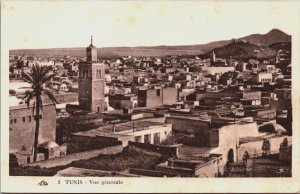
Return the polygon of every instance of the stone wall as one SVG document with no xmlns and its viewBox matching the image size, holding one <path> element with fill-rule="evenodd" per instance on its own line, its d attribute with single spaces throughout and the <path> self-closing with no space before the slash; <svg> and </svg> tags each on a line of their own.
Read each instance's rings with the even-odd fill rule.
<svg viewBox="0 0 300 194">
<path fill-rule="evenodd" d="M 166 117 L 166 123 L 171 123 L 172 125 L 172 130 L 179 132 L 190 133 L 199 133 L 200 131 L 207 130 L 210 128 L 210 123 L 206 121 L 199 120 L 187 118 L 173 117 Z"/>
<path fill-rule="evenodd" d="M 150 107 L 161 106 L 163 103 L 162 94 L 161 89 L 149 89 L 147 90 L 146 103 L 146 107 Z M 157 92 L 159 92 L 159 95 L 157 95 Z"/>
<path fill-rule="evenodd" d="M 88 136 L 78 135 L 73 134 L 72 137 L 72 141 L 83 146 L 86 146 L 98 144 L 107 145 L 107 146 L 118 145 L 122 143 L 118 141 L 118 138 L 108 137 L 100 137 L 102 136 L 92 137 Z"/>
<path fill-rule="evenodd" d="M 69 93 L 64 93 L 56 94 L 54 95 L 58 103 L 64 103 L 77 102 L 78 100 L 78 93 L 74 93 L 68 92 Z"/>
<path fill-rule="evenodd" d="M 291 89 L 276 89 L 275 91 L 276 97 L 280 100 L 289 100 L 293 99 L 291 97 Z"/>
<path fill-rule="evenodd" d="M 135 174 L 143 176 L 156 177 L 165 177 L 163 176 L 170 177 L 175 177 L 178 175 L 175 173 L 169 173 L 160 171 L 152 170 L 139 169 L 131 168 L 130 170 L 129 168 L 129 173 Z"/>
<path fill-rule="evenodd" d="M 247 150 L 250 156 L 251 157 L 256 156 L 260 156 L 263 153 L 262 148 L 263 140 L 257 140 L 259 141 L 254 141 L 246 143 L 241 144 L 239 148 L 237 153 L 238 155 L 238 160 L 242 160 L 244 152 Z M 276 136 L 278 137 L 273 137 L 268 139 L 270 143 L 270 152 L 273 153 L 279 153 L 280 144 L 284 141 L 282 140 L 287 137 L 289 142 L 293 141 L 291 136 Z"/>
<path fill-rule="evenodd" d="M 173 104 L 177 102 L 178 100 L 178 92 L 176 88 L 163 88 L 163 104 Z"/>
<path fill-rule="evenodd" d="M 25 165 L 28 166 L 38 166 L 42 168 L 49 168 L 53 167 L 66 165 L 69 164 L 74 161 L 90 159 L 91 158 L 96 157 L 101 154 L 106 155 L 116 154 L 121 153 L 123 149 L 122 145 L 116 145 L 114 146 L 107 147 L 99 149 L 98 149 L 82 152 L 71 154 L 64 157 L 59 158 L 55 158 L 38 162 L 27 164 Z"/>
<path fill-rule="evenodd" d="M 246 99 L 261 99 L 261 91 L 253 91 L 249 92 L 243 92 L 243 98 Z"/>
<path fill-rule="evenodd" d="M 178 93 L 176 88 L 164 88 L 160 89 L 148 89 L 146 93 L 146 105 L 147 107 L 151 107 L 160 106 L 166 104 L 173 104 L 177 102 L 178 94 L 176 93 Z"/>
<path fill-rule="evenodd" d="M 180 167 L 175 168 L 171 166 L 169 166 L 168 167 L 167 162 L 163 163 L 162 163 L 155 166 L 155 170 L 158 171 L 160 171 L 164 173 L 169 173 L 176 174 L 182 177 L 194 177 L 195 175 L 194 176 L 194 171 L 193 169 L 185 168 L 178 168 Z"/>
<path fill-rule="evenodd" d="M 213 151 L 213 153 L 222 154 L 224 159 L 222 161 L 225 165 L 228 159 L 228 154 L 231 149 L 232 149 L 233 153 L 233 157 L 234 161 L 237 161 L 237 147 L 239 144 L 239 139 L 240 137 L 257 136 L 259 135 L 257 125 L 255 122 L 251 122 L 253 123 L 237 124 L 227 125 L 222 127 L 218 129 L 219 131 L 219 147 Z"/>
<path fill-rule="evenodd" d="M 28 108 L 27 106 L 20 106 L 16 107 L 10 107 L 9 112 L 10 116 L 9 135 L 9 148 L 10 152 L 16 152 L 22 149 L 22 147 L 29 149 L 33 146 L 34 142 L 35 128 L 36 123 L 34 118 L 34 114 L 33 107 Z M 55 140 L 56 134 L 56 114 L 55 105 L 51 104 L 43 105 L 43 110 L 41 115 L 39 133 L 39 143 L 41 143 L 52 140 Z"/>
<path fill-rule="evenodd" d="M 219 155 L 211 155 L 215 157 L 203 158 L 203 162 L 199 162 L 199 163 L 195 162 L 198 160 L 193 161 L 192 159 L 191 161 L 184 159 L 170 159 L 166 162 L 156 165 L 155 169 L 162 172 L 163 173 L 170 173 L 185 177 L 216 177 L 222 175 L 224 172 L 224 165 L 222 162 L 222 156 L 218 154 Z"/>
<path fill-rule="evenodd" d="M 210 130 L 203 131 L 199 133 L 194 136 L 185 136 L 184 139 L 184 144 L 194 146 L 211 147 L 218 147 L 219 145 L 219 130 L 210 129 Z"/>
<path fill-rule="evenodd" d="M 271 100 L 270 106 L 272 110 L 273 109 L 274 109 L 278 111 L 283 110 L 287 110 L 287 109 L 292 107 L 292 101 L 290 100 Z"/>
<path fill-rule="evenodd" d="M 143 119 L 144 118 L 144 114 L 142 113 L 138 113 L 140 114 L 132 114 L 131 116 L 131 120 Z"/>
<path fill-rule="evenodd" d="M 255 117 L 253 118 L 266 119 L 274 119 L 276 116 L 276 110 L 255 110 L 253 111 L 249 111 L 245 113 L 249 116 Z"/>
<path fill-rule="evenodd" d="M 217 177 L 224 174 L 224 167 L 225 167 L 222 162 L 222 156 L 219 157 L 219 158 L 211 160 L 212 161 L 207 162 L 205 166 L 196 167 L 195 171 L 195 175 L 198 177 Z"/>
<path fill-rule="evenodd" d="M 135 147 L 147 150 L 148 151 L 156 152 L 166 156 L 177 156 L 178 154 L 178 150 L 181 145 L 180 144 L 176 145 L 168 146 L 161 145 L 149 144 L 134 142 L 129 142 L 129 146 Z"/>
<path fill-rule="evenodd" d="M 134 108 L 134 104 L 133 100 L 129 99 L 131 98 L 126 99 L 116 98 L 118 97 L 111 96 L 109 99 L 109 105 L 115 109 L 121 109 L 126 107 L 127 108 Z"/>
<path fill-rule="evenodd" d="M 145 121 L 156 122 L 162 123 L 166 123 L 166 117 L 157 117 L 153 118 L 149 118 L 143 120 Z M 145 115 L 148 113 L 143 113 L 145 117 Z"/>
</svg>

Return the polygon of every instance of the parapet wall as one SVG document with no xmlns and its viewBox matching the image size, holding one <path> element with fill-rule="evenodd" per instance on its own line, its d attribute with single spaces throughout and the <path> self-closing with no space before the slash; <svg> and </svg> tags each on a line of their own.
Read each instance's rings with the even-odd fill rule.
<svg viewBox="0 0 300 194">
<path fill-rule="evenodd" d="M 83 146 L 87 146 L 85 145 L 97 143 L 106 144 L 107 146 L 120 144 L 120 143 L 117 138 L 109 137 L 100 137 L 102 136 L 93 137 L 81 135 L 77 135 L 73 134 L 72 137 L 72 141 L 76 142 L 77 143 L 82 145 Z"/>
<path fill-rule="evenodd" d="M 25 165 L 28 166 L 38 166 L 42 168 L 49 168 L 53 167 L 66 165 L 71 163 L 71 162 L 80 160 L 84 160 L 99 156 L 100 154 L 107 155 L 122 153 L 123 147 L 122 145 L 114 145 L 116 146 L 112 146 L 99 149 L 96 149 L 88 151 L 71 154 L 64 157 L 56 158 L 51 159 L 33 163 L 27 164 Z"/>
<path fill-rule="evenodd" d="M 172 130 L 179 132 L 187 133 L 191 133 L 193 134 L 198 133 L 204 130 L 208 130 L 210 128 L 210 124 L 209 122 L 200 120 L 183 118 L 177 117 L 166 117 L 166 123 L 171 123 L 172 125 Z"/>
<path fill-rule="evenodd" d="M 249 153 L 250 157 L 253 157 L 262 155 L 263 151 L 262 150 L 263 140 L 257 140 L 259 141 L 254 141 L 246 143 L 241 144 L 237 152 L 238 158 L 238 160 L 242 160 L 244 152 L 246 151 Z M 289 142 L 293 139 L 292 138 L 291 136 L 279 136 L 277 137 L 269 138 L 270 146 L 270 153 L 279 153 L 280 144 L 282 143 L 284 138 L 288 138 Z"/>
<path fill-rule="evenodd" d="M 58 103 L 67 103 L 74 102 L 78 101 L 78 93 L 73 93 L 67 92 L 69 93 L 65 93 L 55 94 L 55 97 Z"/>
<path fill-rule="evenodd" d="M 181 144 L 176 145 L 168 146 L 152 144 L 146 144 L 144 143 L 132 142 L 130 140 L 128 145 L 131 146 L 143 149 L 154 152 L 159 153 L 165 156 L 178 156 L 178 152 L 180 145 Z"/>
<path fill-rule="evenodd" d="M 199 133 L 194 136 L 185 136 L 184 139 L 184 144 L 194 146 L 212 147 L 218 147 L 219 145 L 219 132 L 220 131 L 211 129 L 211 130 L 204 131 Z"/>
</svg>

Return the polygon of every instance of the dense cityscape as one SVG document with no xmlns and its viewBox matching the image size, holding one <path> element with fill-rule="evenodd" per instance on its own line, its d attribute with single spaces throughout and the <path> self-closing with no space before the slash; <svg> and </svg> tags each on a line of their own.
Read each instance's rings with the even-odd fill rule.
<svg viewBox="0 0 300 194">
<path fill-rule="evenodd" d="M 291 54 L 291 39 L 282 42 L 279 38 L 267 45 L 254 43 L 252 39 L 243 38 L 230 40 L 224 45 L 210 49 L 209 52 L 190 55 L 136 56 L 102 56 L 91 38 L 90 44 L 85 50 L 85 56 L 56 55 L 40 56 L 32 51 L 33 55 L 21 54 L 17 55 L 10 51 L 9 62 L 9 109 L 10 125 L 9 129 L 10 175 L 17 176 L 83 176 L 158 177 L 291 177 L 292 133 L 291 73 L 292 69 Z M 273 29 L 264 37 L 271 36 L 289 36 L 279 30 Z M 37 98 L 37 83 L 34 78 L 41 84 L 41 98 Z"/>
</svg>

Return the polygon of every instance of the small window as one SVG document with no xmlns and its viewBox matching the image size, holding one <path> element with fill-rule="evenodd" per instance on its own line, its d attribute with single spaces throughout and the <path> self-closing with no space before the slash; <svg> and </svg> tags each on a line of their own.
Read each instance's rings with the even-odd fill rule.
<svg viewBox="0 0 300 194">
<path fill-rule="evenodd" d="M 144 143 L 150 144 L 151 142 L 151 134 L 147 134 L 149 135 L 144 135 Z"/>
<path fill-rule="evenodd" d="M 24 117 L 22 118 L 23 122 L 26 122 L 26 118 Z"/>
<path fill-rule="evenodd" d="M 135 138 L 135 142 L 141 142 L 141 136 L 136 136 Z"/>
<path fill-rule="evenodd" d="M 31 116 L 28 116 L 28 122 L 31 122 Z"/>
<path fill-rule="evenodd" d="M 83 72 L 83 78 L 88 78 L 88 70 L 84 69 Z"/>
<path fill-rule="evenodd" d="M 14 119 L 14 123 L 17 123 L 17 119 Z"/>
<path fill-rule="evenodd" d="M 156 96 L 160 96 L 160 89 L 157 89 L 156 92 Z"/>
<path fill-rule="evenodd" d="M 10 124 L 13 124 L 13 119 L 11 119 L 10 122 Z"/>
<path fill-rule="evenodd" d="M 101 69 L 97 69 L 96 72 L 96 78 L 101 78 Z"/>
</svg>

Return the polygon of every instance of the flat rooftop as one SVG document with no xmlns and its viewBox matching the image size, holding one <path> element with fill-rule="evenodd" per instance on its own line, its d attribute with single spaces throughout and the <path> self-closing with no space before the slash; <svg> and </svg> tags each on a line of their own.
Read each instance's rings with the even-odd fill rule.
<svg viewBox="0 0 300 194">
<path fill-rule="evenodd" d="M 196 120 L 205 122 L 210 123 L 210 117 L 204 117 L 206 118 L 200 117 L 198 114 L 197 117 L 193 116 L 188 116 L 190 115 L 185 116 L 179 115 L 172 115 L 168 117 L 173 118 L 183 119 L 190 120 Z"/>
<path fill-rule="evenodd" d="M 203 155 L 198 155 L 198 156 L 196 155 L 192 157 L 185 156 L 181 156 L 177 159 L 174 160 L 178 162 L 183 162 L 194 163 L 198 165 L 198 164 L 202 164 L 210 161 L 213 159 L 219 158 L 219 157 L 223 155 L 219 154 L 207 154 L 207 156 Z"/>
<path fill-rule="evenodd" d="M 109 125 L 86 131 L 78 132 L 79 133 L 74 133 L 74 135 L 78 135 L 94 137 L 99 136 L 105 136 L 114 137 L 116 138 L 122 136 L 129 136 L 125 134 L 129 133 L 146 130 L 156 127 L 160 126 L 161 127 L 171 126 L 171 124 L 162 123 L 150 121 L 135 121 L 133 122 L 129 122 L 112 125 Z"/>
<path fill-rule="evenodd" d="M 183 145 L 179 147 L 179 158 L 187 158 L 185 159 L 192 158 L 206 158 L 211 156 L 213 154 L 207 154 L 211 151 L 217 148 L 218 147 L 203 147 L 191 146 Z"/>
</svg>

